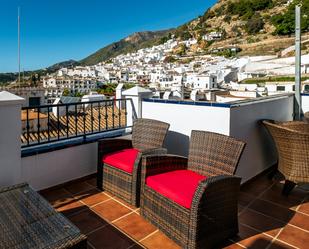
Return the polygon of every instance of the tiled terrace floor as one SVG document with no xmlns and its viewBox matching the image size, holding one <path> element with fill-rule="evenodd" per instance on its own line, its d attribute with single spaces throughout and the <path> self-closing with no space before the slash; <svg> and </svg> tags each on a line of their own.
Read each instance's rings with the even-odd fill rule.
<svg viewBox="0 0 309 249">
<path fill-rule="evenodd" d="M 99 192 L 95 187 L 95 177 L 90 179 L 68 184 L 52 190 L 41 191 L 44 197 L 59 211 L 67 217 L 88 236 L 88 248 L 92 249 L 107 248 L 119 249 L 126 248 L 160 248 L 169 249 L 179 247 L 153 226 L 144 220 L 139 214 L 139 209 L 123 202 L 106 192 Z M 240 232 L 238 236 L 224 243 L 220 248 L 239 249 L 243 248 L 274 249 L 297 248 L 309 248 L 309 192 L 298 188 L 287 197 L 281 196 L 282 184 L 278 182 L 269 180 L 266 176 L 262 176 L 242 188 L 239 203 L 239 221 Z"/>
</svg>

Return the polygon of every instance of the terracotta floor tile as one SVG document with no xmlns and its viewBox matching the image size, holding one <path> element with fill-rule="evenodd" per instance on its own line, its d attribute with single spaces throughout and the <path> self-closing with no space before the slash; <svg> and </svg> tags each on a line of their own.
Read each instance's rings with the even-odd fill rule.
<svg viewBox="0 0 309 249">
<path fill-rule="evenodd" d="M 309 188 L 309 184 L 305 187 L 307 188 L 302 188 L 305 186 L 297 186 L 290 192 L 289 196 L 296 197 L 294 198 L 302 199 L 302 200 L 306 198 L 307 196 L 308 198 Z"/>
<path fill-rule="evenodd" d="M 74 199 L 70 199 L 66 204 L 62 205 L 55 209 L 59 212 L 60 212 L 66 216 L 70 216 L 77 213 L 87 209 L 88 207 L 82 203 Z"/>
<path fill-rule="evenodd" d="M 109 197 L 117 197 L 107 192 L 102 192 L 96 189 L 96 178 L 92 177 L 88 179 L 51 190 L 44 190 L 39 192 L 59 211 L 60 211 L 79 227 L 83 233 L 88 233 L 89 249 L 112 248 L 129 248 L 133 249 L 146 248 L 177 248 L 181 248 L 161 232 L 155 232 L 150 236 L 145 239 L 142 239 L 157 229 L 151 225 L 138 215 L 140 211 L 130 214 L 133 211 L 120 204 L 122 203 L 136 211 L 136 208 L 117 198 L 117 202 Z M 301 213 L 309 214 L 309 202 L 308 191 L 297 188 L 295 188 L 287 198 L 281 195 L 282 187 L 282 183 L 277 183 L 268 179 L 267 176 L 262 176 L 242 188 L 239 198 L 239 211 L 244 210 L 240 214 L 240 235 L 232 240 L 238 241 L 242 246 L 235 243 L 226 241 L 220 248 L 232 249 L 251 248 L 255 248 L 262 249 L 267 247 L 271 249 L 280 249 L 293 248 L 282 241 L 304 249 L 309 243 L 309 233 L 294 226 L 309 230 L 309 217 Z M 285 226 L 278 238 L 281 242 L 277 240 L 270 245 L 272 237 L 259 233 L 256 229 L 273 236 L 277 233 L 280 227 Z M 297 206 L 304 198 L 308 198 L 307 201 L 300 205 L 298 212 L 294 212 Z M 142 247 L 127 236 L 133 237 L 136 241 L 141 240 Z M 258 195 L 267 190 L 259 199 L 255 199 Z M 107 224 L 107 221 L 112 222 L 117 228 Z M 251 202 L 249 209 L 242 209 Z M 259 212 L 271 217 L 266 217 L 253 211 Z M 284 225 L 288 222 L 294 225 Z M 246 224 L 251 227 L 244 226 L 242 223 Z M 93 208 L 89 209 L 85 204 Z M 123 217 L 116 221 L 119 217 Z"/>
<path fill-rule="evenodd" d="M 92 208 L 95 212 L 96 212 L 102 217 L 110 222 L 123 216 L 131 212 L 133 212 L 132 211 L 121 204 L 112 199 L 97 205 Z"/>
<path fill-rule="evenodd" d="M 114 225 L 136 240 L 138 241 L 144 238 L 148 235 L 154 232 L 154 231 L 158 229 L 145 220 L 140 216 L 134 213 L 131 214 L 115 222 Z"/>
<path fill-rule="evenodd" d="M 260 176 L 255 180 L 241 187 L 241 192 L 253 195 L 253 196 L 257 196 L 259 195 L 273 184 L 273 181 L 268 179 L 266 176 Z"/>
<path fill-rule="evenodd" d="M 143 249 L 144 247 L 140 245 L 136 244 L 128 248 L 131 249 Z"/>
<path fill-rule="evenodd" d="M 306 214 L 309 214 L 309 199 L 307 199 L 304 201 L 305 202 L 301 204 L 298 210 L 298 211 L 302 212 Z"/>
<path fill-rule="evenodd" d="M 245 208 L 245 207 L 238 204 L 238 214 L 240 214 Z"/>
<path fill-rule="evenodd" d="M 253 195 L 242 192 L 239 193 L 238 202 L 239 204 L 244 207 L 245 206 L 246 206 L 256 198 L 256 196 L 253 196 Z"/>
<path fill-rule="evenodd" d="M 84 181 L 81 182 L 77 182 L 70 184 L 67 186 L 65 186 L 65 189 L 69 191 L 70 193 L 74 194 L 87 191 L 95 188 L 91 185 Z"/>
<path fill-rule="evenodd" d="M 295 213 L 295 214 L 292 218 L 289 223 L 298 227 L 305 230 L 309 231 L 309 216 L 307 215 L 306 215 L 299 213 Z"/>
<path fill-rule="evenodd" d="M 107 225 L 102 228 L 99 229 L 89 235 L 88 238 L 89 242 L 97 249 L 126 249 L 136 244 L 135 243 L 134 241 L 127 237 L 111 225 Z"/>
<path fill-rule="evenodd" d="M 167 249 L 180 249 L 180 248 L 176 243 L 171 240 L 165 235 L 162 232 L 158 231 L 144 240 L 143 239 L 140 243 L 144 246 L 149 249 L 158 249 L 162 248 Z"/>
<path fill-rule="evenodd" d="M 270 243 L 272 239 L 272 238 L 258 232 L 252 229 L 241 224 L 239 226 L 239 233 L 237 237 L 232 239 L 234 240 L 234 241 L 248 248 L 253 249 L 262 249 L 267 247 Z"/>
<path fill-rule="evenodd" d="M 239 215 L 239 222 L 254 228 L 260 231 L 268 234 L 274 237 L 276 236 L 282 227 L 284 227 L 285 223 L 281 222 L 278 221 L 253 211 L 254 210 L 247 209 Z"/>
<path fill-rule="evenodd" d="M 245 248 L 235 243 L 230 243 L 232 244 L 222 247 L 219 248 L 228 249 L 241 249 Z"/>
<path fill-rule="evenodd" d="M 87 244 L 87 249 L 95 249 L 95 248 L 91 246 L 89 242 Z"/>
<path fill-rule="evenodd" d="M 77 194 L 74 195 L 75 198 L 81 201 L 87 205 L 90 206 L 92 206 L 99 203 L 107 200 L 111 198 L 105 194 L 104 193 L 99 191 L 95 189 L 93 189 L 91 190 Z"/>
<path fill-rule="evenodd" d="M 137 209 L 138 208 L 130 204 L 119 198 L 114 196 L 113 198 L 118 201 L 125 205 L 126 206 L 133 210 Z"/>
<path fill-rule="evenodd" d="M 57 202 L 61 202 L 66 200 L 67 199 L 72 198 L 72 195 L 68 191 L 63 188 L 57 188 L 59 189 L 47 190 L 40 191 L 40 194 L 53 205 L 56 205 Z"/>
<path fill-rule="evenodd" d="M 278 237 L 278 239 L 288 243 L 301 249 L 307 249 L 309 244 L 309 233 L 294 227 L 289 225 L 287 225 L 283 230 Z"/>
<path fill-rule="evenodd" d="M 295 212 L 289 209 L 264 200 L 256 199 L 249 207 L 249 208 L 257 211 L 264 214 L 274 218 L 282 221 L 283 222 L 289 222 L 295 213 Z"/>
<path fill-rule="evenodd" d="M 108 224 L 108 223 L 99 216 L 89 209 L 76 214 L 69 217 L 69 219 L 80 229 L 82 233 L 86 234 L 98 228 Z"/>
<path fill-rule="evenodd" d="M 271 247 L 270 245 L 269 249 L 291 249 L 296 248 L 291 246 L 290 246 L 277 240 L 273 242 L 272 241 Z"/>
<path fill-rule="evenodd" d="M 295 189 L 288 195 L 290 196 L 283 196 L 282 193 L 283 184 L 277 184 L 274 185 L 261 196 L 260 199 L 262 199 L 270 201 L 288 208 L 295 208 L 301 203 L 304 198 L 303 191 L 297 190 L 299 189 Z"/>
<path fill-rule="evenodd" d="M 87 180 L 86 181 L 87 183 L 95 187 L 97 186 L 96 177 L 93 177 Z"/>
<path fill-rule="evenodd" d="M 244 247 L 239 245 L 234 242 L 230 240 L 227 240 L 225 241 L 220 245 L 214 248 L 215 249 L 243 249 Z"/>
</svg>

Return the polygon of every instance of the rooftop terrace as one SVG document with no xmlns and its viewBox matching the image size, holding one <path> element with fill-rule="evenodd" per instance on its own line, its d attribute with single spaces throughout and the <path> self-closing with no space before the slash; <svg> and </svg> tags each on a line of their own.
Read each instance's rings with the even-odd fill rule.
<svg viewBox="0 0 309 249">
<path fill-rule="evenodd" d="M 123 249 L 130 248 L 158 248 L 175 249 L 179 247 L 155 227 L 143 219 L 139 214 L 139 209 L 128 204 L 107 192 L 102 192 L 97 189 L 95 176 L 90 176 L 83 179 L 57 186 L 49 190 L 44 190 L 40 193 L 59 211 L 67 217 L 88 236 L 88 249 L 111 248 Z M 309 243 L 309 192 L 298 187 L 294 189 L 288 197 L 281 196 L 282 183 L 279 179 L 271 180 L 264 174 L 242 186 L 239 201 L 239 235 L 227 241 L 223 241 L 220 248 L 239 249 L 243 248 L 272 249 L 305 248 Z"/>
<path fill-rule="evenodd" d="M 221 248 L 282 248 L 305 248 L 309 243 L 309 191 L 298 187 L 287 197 L 281 195 L 283 182 L 279 179 L 269 180 L 267 174 L 277 161 L 277 155 L 273 142 L 259 120 L 272 119 L 283 121 L 293 120 L 293 94 L 286 94 L 231 103 L 218 103 L 173 101 L 146 99 L 144 94 L 132 93 L 124 97 L 127 102 L 124 112 L 118 112 L 123 100 L 108 108 L 100 111 L 101 115 L 94 110 L 88 110 L 82 121 L 81 138 L 68 128 L 75 128 L 75 120 L 73 116 L 66 119 L 66 115 L 60 117 L 62 141 L 48 141 L 49 135 L 41 137 L 43 144 L 27 142 L 27 138 L 23 141 L 27 146 L 22 148 L 21 137 L 22 126 L 21 113 L 23 99 L 2 91 L 0 95 L 0 114 L 3 118 L 0 123 L 0 187 L 23 182 L 27 182 L 44 196 L 56 209 L 67 217 L 81 229 L 88 237 L 88 248 L 178 248 L 177 245 L 156 228 L 144 220 L 139 214 L 139 209 L 124 202 L 109 193 L 99 191 L 96 187 L 95 176 L 97 161 L 97 140 L 101 138 L 128 135 L 134 118 L 139 117 L 156 119 L 169 123 L 170 127 L 164 146 L 169 153 L 186 156 L 191 130 L 205 130 L 232 136 L 247 143 L 246 147 L 239 164 L 236 174 L 241 177 L 243 183 L 239 200 L 239 235 L 227 241 L 222 241 Z M 303 111 L 309 111 L 309 96 L 303 95 Z M 43 134 L 43 130 L 34 129 L 34 134 Z M 102 120 L 92 120 L 102 115 Z M 58 121 L 54 115 L 54 122 Z"/>
</svg>

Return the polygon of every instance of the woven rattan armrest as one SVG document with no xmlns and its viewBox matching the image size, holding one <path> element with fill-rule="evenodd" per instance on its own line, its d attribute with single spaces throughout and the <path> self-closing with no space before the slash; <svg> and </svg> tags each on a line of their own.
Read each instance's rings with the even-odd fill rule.
<svg viewBox="0 0 309 249">
<path fill-rule="evenodd" d="M 240 178 L 232 176 L 219 175 L 221 176 L 216 176 L 207 178 L 201 182 L 196 190 L 192 203 L 190 213 L 190 228 L 188 236 L 188 242 L 193 244 L 196 249 L 206 244 L 210 248 L 214 247 L 213 241 L 209 239 L 213 237 L 218 239 L 218 235 L 225 238 L 238 232 L 238 220 L 237 216 L 238 212 L 238 196 L 240 185 Z M 204 236 L 208 234 L 208 239 Z"/>
<path fill-rule="evenodd" d="M 206 192 L 208 193 L 212 193 L 216 199 L 221 198 L 223 199 L 228 197 L 232 192 L 239 192 L 241 178 L 236 176 L 221 175 L 219 176 L 207 177 L 207 178 L 200 182 L 195 192 L 195 193 L 193 201 L 193 206 L 195 202 L 195 204 L 199 204 L 201 203 L 201 199 L 204 198 Z M 207 196 L 207 202 L 211 201 L 209 200 L 210 196 Z M 219 194 L 223 194 L 221 195 L 219 197 Z"/>
<path fill-rule="evenodd" d="M 198 226 L 198 224 L 207 224 L 214 229 L 220 231 L 220 230 L 224 231 L 230 227 L 238 227 L 237 215 L 238 211 L 238 195 L 240 187 L 241 178 L 233 176 L 220 175 L 220 176 L 209 177 L 199 183 L 199 185 L 195 192 L 190 212 L 190 224 L 191 229 L 189 233 L 189 240 L 203 241 L 203 234 L 206 232 L 202 230 L 208 226 Z M 198 219 L 201 223 L 197 222 Z"/>
</svg>

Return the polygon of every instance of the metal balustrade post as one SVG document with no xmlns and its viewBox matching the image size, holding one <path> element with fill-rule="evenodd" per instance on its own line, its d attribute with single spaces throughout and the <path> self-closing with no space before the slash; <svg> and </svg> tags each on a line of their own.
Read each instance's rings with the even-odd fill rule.
<svg viewBox="0 0 309 249">
<path fill-rule="evenodd" d="M 47 126 L 48 140 L 49 143 L 50 141 L 50 111 L 48 107 L 47 109 L 48 115 Z"/>
<path fill-rule="evenodd" d="M 38 120 L 37 121 L 37 130 L 38 142 L 39 145 L 40 141 L 40 107 L 37 108 L 38 117 L 37 115 Z"/>
<path fill-rule="evenodd" d="M 69 124 L 68 109 L 68 105 L 66 105 L 66 133 L 67 139 L 69 136 Z"/>
<path fill-rule="evenodd" d="M 29 133 L 30 135 L 29 129 L 30 131 L 29 122 L 29 111 L 27 108 L 26 113 L 26 129 L 27 139 L 27 143 L 28 147 L 30 143 L 30 139 L 29 136 L 30 136 Z"/>
<path fill-rule="evenodd" d="M 86 115 L 85 104 L 83 104 L 83 130 L 84 132 L 83 139 L 86 140 Z"/>
</svg>

